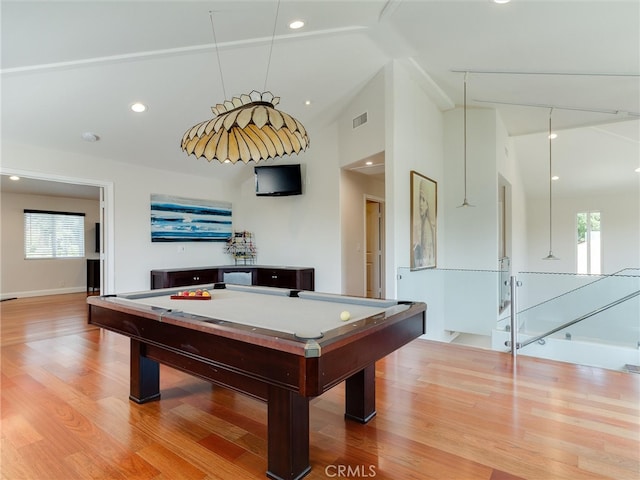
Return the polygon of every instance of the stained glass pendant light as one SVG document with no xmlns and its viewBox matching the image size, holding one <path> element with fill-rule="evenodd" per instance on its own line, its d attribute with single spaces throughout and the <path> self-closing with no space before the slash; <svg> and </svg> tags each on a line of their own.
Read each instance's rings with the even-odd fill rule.
<svg viewBox="0 0 640 480">
<path fill-rule="evenodd" d="M 259 161 L 305 151 L 310 143 L 305 127 L 293 117 L 275 108 L 280 99 L 269 92 L 260 93 L 254 90 L 249 95 L 245 94 L 211 108 L 215 118 L 196 124 L 184 134 L 181 144 L 182 149 L 188 153 L 205 158 L 209 161 L 216 159 L 221 162 L 235 163 L 239 160 L 246 164 L 250 161 Z"/>
<path fill-rule="evenodd" d="M 215 159 L 222 163 L 248 162 L 265 160 L 301 152 L 309 147 L 309 139 L 305 127 L 297 119 L 275 108 L 281 99 L 268 91 L 260 92 L 255 90 L 248 94 L 244 94 L 211 108 L 215 118 L 200 123 L 188 129 L 182 138 L 181 147 L 188 154 L 206 158 L 209 162 Z M 213 12 L 210 12 L 211 25 L 217 54 L 223 92 L 226 99 L 226 93 L 213 21 Z M 280 2 L 278 1 L 271 43 L 271 51 L 274 42 Z M 271 56 L 270 51 L 265 80 L 265 91 L 267 82 Z"/>
</svg>

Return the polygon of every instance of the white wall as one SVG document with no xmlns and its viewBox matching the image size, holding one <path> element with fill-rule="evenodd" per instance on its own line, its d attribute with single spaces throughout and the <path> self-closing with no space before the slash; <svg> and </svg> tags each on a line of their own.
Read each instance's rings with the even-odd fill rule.
<svg viewBox="0 0 640 480">
<path fill-rule="evenodd" d="M 384 199 L 384 181 L 377 178 L 343 169 L 341 177 L 341 215 L 343 262 L 342 267 L 343 289 L 342 293 L 349 295 L 366 296 L 366 273 L 365 268 L 366 260 L 365 256 L 366 250 L 366 209 L 365 205 L 367 196 Z"/>
<path fill-rule="evenodd" d="M 509 137 L 499 116 L 498 128 L 496 141 L 498 158 L 498 173 L 504 177 L 510 185 L 510 199 L 511 205 L 509 223 L 507 227 L 511 236 L 511 272 L 523 271 L 528 269 L 527 259 L 528 261 L 527 208 L 527 200 L 520 169 L 518 163 L 518 156 L 512 141 Z"/>
<path fill-rule="evenodd" d="M 234 226 L 254 232 L 257 248 L 257 260 L 259 264 L 315 267 L 315 290 L 333 293 L 342 293 L 341 268 L 341 237 L 340 220 L 339 160 L 337 126 L 334 124 L 326 127 L 306 126 L 312 135 L 312 147 L 303 155 L 287 159 L 286 163 L 301 163 L 305 182 L 302 196 L 282 197 L 255 197 L 253 178 L 246 180 L 240 187 L 234 206 Z"/>
<path fill-rule="evenodd" d="M 467 198 L 472 207 L 459 208 L 464 198 L 464 181 L 463 110 L 459 108 L 445 113 L 445 165 L 446 187 L 442 193 L 443 197 L 442 211 L 447 233 L 446 237 L 447 251 L 440 266 L 447 268 L 484 269 L 495 270 L 498 265 L 498 182 L 496 136 L 498 116 L 496 110 L 484 109 L 468 109 L 467 116 Z"/>
<path fill-rule="evenodd" d="M 2 173 L 14 171 L 31 172 L 36 178 L 48 174 L 55 177 L 64 176 L 101 182 L 112 182 L 114 186 L 113 224 L 113 291 L 104 291 L 111 293 L 150 289 L 149 271 L 155 268 L 183 267 L 222 264 L 229 263 L 229 256 L 223 252 L 223 243 L 195 242 L 186 244 L 185 253 L 177 253 L 176 244 L 150 243 L 150 193 L 163 193 L 193 198 L 220 200 L 234 199 L 235 193 L 231 186 L 225 185 L 214 178 L 184 175 L 136 166 L 132 164 L 50 150 L 44 150 L 34 146 L 9 144 L 2 144 Z"/>
<path fill-rule="evenodd" d="M 497 273 L 486 273 L 498 269 L 498 155 L 496 144 L 498 133 L 498 116 L 495 110 L 483 109 L 467 109 L 467 200 L 473 207 L 460 207 L 465 197 L 464 186 L 464 110 L 459 108 L 445 113 L 445 186 L 443 208 L 447 249 L 441 266 L 450 269 L 465 269 L 470 271 L 453 271 L 443 274 L 444 288 L 444 325 L 446 330 L 488 335 L 495 326 L 499 309 L 499 277 Z"/>
<path fill-rule="evenodd" d="M 385 130 L 386 142 L 386 177 L 385 181 L 386 203 L 385 217 L 386 221 L 386 297 L 396 298 L 396 275 L 399 267 L 408 267 L 410 263 L 411 246 L 410 241 L 410 171 L 414 170 L 438 182 L 437 218 L 437 245 L 438 265 L 446 253 L 448 246 L 443 240 L 446 234 L 441 212 L 444 173 L 443 128 L 442 114 L 430 98 L 424 86 L 416 82 L 416 76 L 410 63 L 395 60 L 386 67 L 386 126 Z"/>
<path fill-rule="evenodd" d="M 337 130 L 339 138 L 339 161 L 341 167 L 375 155 L 384 157 L 385 121 L 385 83 L 384 70 L 380 70 L 362 89 L 342 111 L 337 121 Z M 343 171 L 340 177 L 340 204 L 342 263 L 342 293 L 347 294 L 364 296 L 366 291 L 365 282 L 365 211 L 364 196 L 367 194 L 384 199 L 384 183 L 353 172 Z M 353 129 L 353 118 L 367 112 L 367 123 Z"/>
<path fill-rule="evenodd" d="M 640 190 L 608 194 L 595 194 L 553 199 L 553 253 L 560 260 L 554 261 L 541 260 L 548 253 L 549 237 L 549 219 L 548 200 L 533 200 L 528 203 L 527 211 L 529 239 L 528 264 L 530 271 L 576 273 L 577 246 L 576 241 L 576 213 L 586 211 L 601 211 L 601 232 L 603 273 L 610 274 L 625 268 L 640 266 Z"/>
<path fill-rule="evenodd" d="M 345 107 L 337 122 L 339 139 L 339 149 L 340 165 L 345 166 L 357 161 L 371 156 L 385 150 L 385 81 L 384 70 L 380 70 Z M 354 129 L 352 119 L 366 112 L 368 122 Z"/>
<path fill-rule="evenodd" d="M 526 254 L 527 243 L 526 220 L 526 201 L 516 155 L 502 121 L 495 111 L 486 109 L 469 109 L 467 113 L 467 198 L 474 207 L 458 208 L 464 197 L 463 112 L 460 108 L 443 113 L 444 158 L 443 162 L 444 176 L 439 183 L 439 227 L 438 270 L 413 272 L 402 268 L 398 294 L 424 300 L 428 305 L 427 338 L 450 341 L 456 331 L 490 336 L 498 318 L 499 297 L 501 278 L 498 272 L 498 180 L 500 175 L 511 185 L 511 205 L 512 219 L 510 227 L 512 254 L 520 258 L 514 263 L 521 265 Z"/>
<path fill-rule="evenodd" d="M 640 144 L 630 136 L 611 134 L 606 125 L 562 130 L 553 145 L 554 161 L 554 172 L 561 177 L 553 186 L 552 233 L 552 250 L 558 261 L 543 261 L 549 250 L 549 204 L 548 177 L 539 177 L 535 183 L 540 186 L 539 192 L 531 192 L 527 198 L 527 225 L 528 244 L 527 253 L 527 271 L 571 273 L 576 273 L 576 212 L 600 210 L 603 216 L 602 225 L 603 273 L 612 273 L 622 268 L 640 266 L 640 176 L 632 170 L 638 167 L 640 156 Z M 545 132 L 513 137 L 515 153 L 548 160 L 548 143 Z M 612 188 L 609 171 L 625 171 L 629 180 Z M 584 156 L 601 158 L 601 162 L 590 170 L 579 169 Z M 601 180 L 598 188 L 590 188 L 588 192 L 580 189 L 580 181 L 595 177 Z M 637 122 L 630 122 L 628 126 L 637 128 Z"/>
<path fill-rule="evenodd" d="M 2 263 L 0 284 L 3 297 L 20 297 L 30 295 L 77 292 L 86 290 L 86 261 L 85 257 L 69 259 L 25 259 L 24 246 L 24 209 L 30 209 L 65 212 L 84 213 L 85 237 L 85 254 L 87 258 L 96 258 L 95 247 L 95 223 L 99 221 L 99 201 L 70 198 L 18 194 L 2 192 L 0 200 L 2 224 L 0 243 Z"/>
</svg>

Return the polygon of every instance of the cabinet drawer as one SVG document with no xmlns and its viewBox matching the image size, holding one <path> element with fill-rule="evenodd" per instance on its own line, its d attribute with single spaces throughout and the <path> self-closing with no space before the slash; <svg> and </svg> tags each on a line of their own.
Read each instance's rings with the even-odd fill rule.
<svg viewBox="0 0 640 480">
<path fill-rule="evenodd" d="M 170 278 L 168 287 L 176 287 L 194 285 L 206 283 L 213 283 L 217 281 L 217 272 L 208 270 L 203 271 L 181 272 L 182 273 L 170 275 Z"/>
<path fill-rule="evenodd" d="M 218 273 L 217 269 L 204 269 L 200 270 L 187 270 L 167 272 L 168 271 L 151 271 L 152 289 L 178 287 L 210 283 L 214 283 L 218 281 Z"/>
<path fill-rule="evenodd" d="M 276 269 L 258 269 L 257 279 L 258 285 L 285 288 L 297 288 L 296 275 L 295 271 Z"/>
</svg>

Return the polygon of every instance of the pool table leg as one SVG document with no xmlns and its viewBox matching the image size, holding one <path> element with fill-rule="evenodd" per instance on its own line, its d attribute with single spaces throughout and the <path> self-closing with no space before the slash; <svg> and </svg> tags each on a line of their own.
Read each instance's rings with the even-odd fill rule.
<svg viewBox="0 0 640 480">
<path fill-rule="evenodd" d="M 144 403 L 160 398 L 159 381 L 159 363 L 146 357 L 145 355 L 146 345 L 132 338 L 130 346 L 130 394 L 129 398 L 137 403 Z"/>
<path fill-rule="evenodd" d="M 311 469 L 309 461 L 309 399 L 291 391 L 273 386 L 269 386 L 268 397 L 268 469 L 266 473 L 269 478 L 279 480 L 283 479 L 292 480 L 300 479 L 309 473 Z"/>
<path fill-rule="evenodd" d="M 375 362 L 347 379 L 345 383 L 345 418 L 357 421 L 361 423 L 367 423 L 376 415 L 375 400 Z"/>
</svg>

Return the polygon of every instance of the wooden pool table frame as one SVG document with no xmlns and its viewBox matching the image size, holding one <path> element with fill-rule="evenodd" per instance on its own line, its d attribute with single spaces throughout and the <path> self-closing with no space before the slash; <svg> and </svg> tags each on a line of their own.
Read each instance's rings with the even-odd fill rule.
<svg viewBox="0 0 640 480">
<path fill-rule="evenodd" d="M 310 471 L 309 454 L 309 400 L 345 380 L 345 418 L 365 423 L 375 416 L 375 362 L 425 333 L 426 304 L 407 302 L 406 307 L 388 314 L 376 315 L 335 330 L 321 339 L 306 341 L 286 333 L 246 327 L 238 324 L 135 304 L 117 296 L 88 297 L 89 323 L 130 337 L 131 347 L 130 373 L 130 399 L 140 404 L 160 398 L 159 371 L 160 363 L 267 402 L 268 406 L 268 477 L 288 480 L 302 478 Z"/>
</svg>

